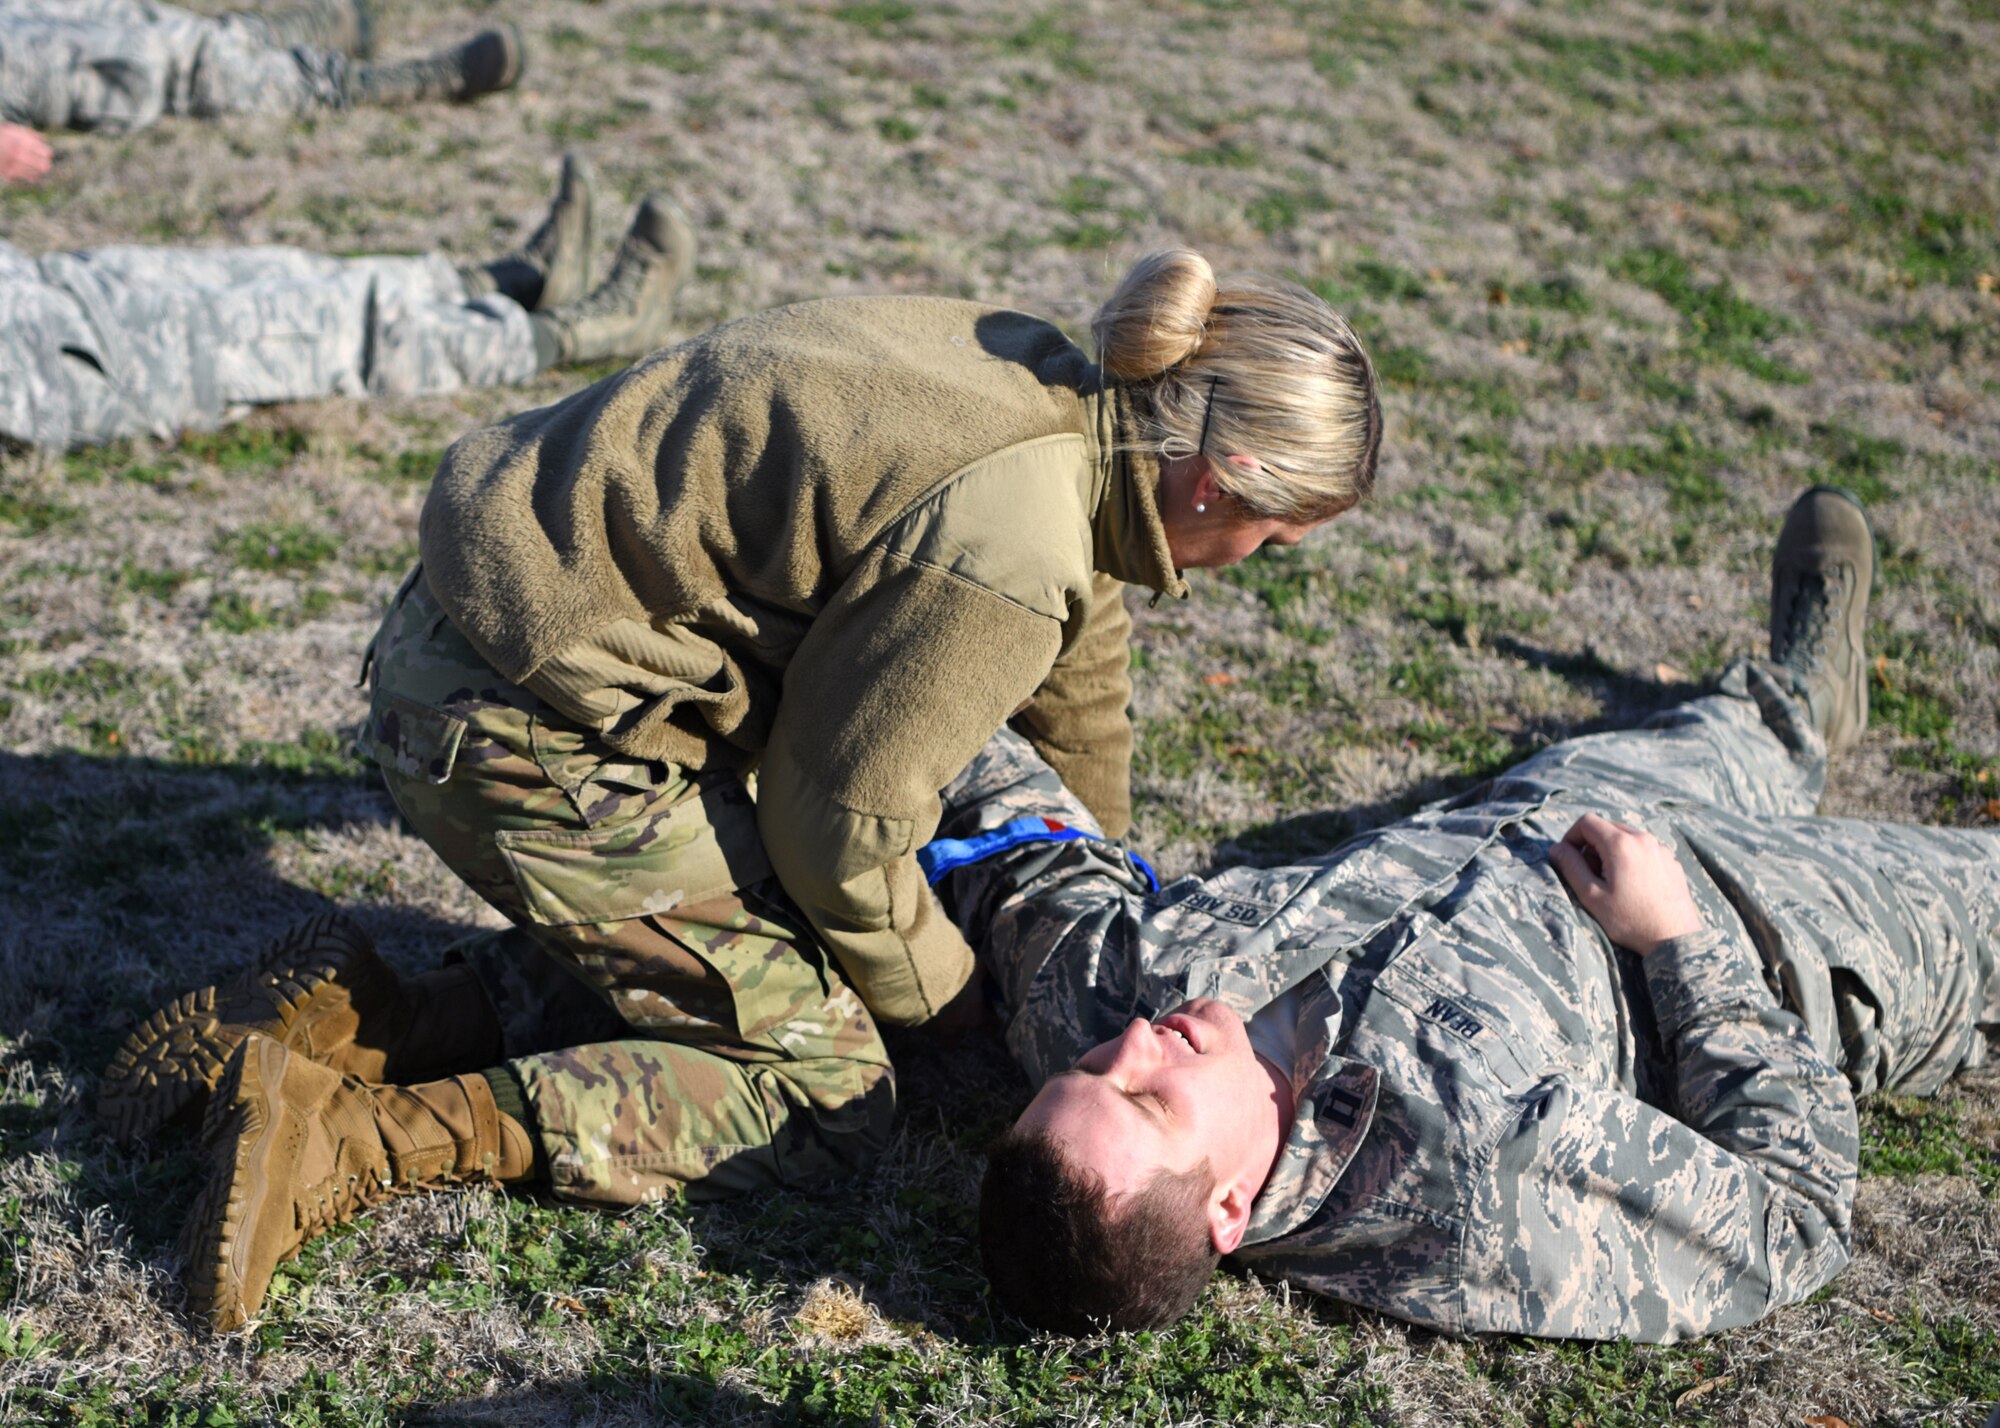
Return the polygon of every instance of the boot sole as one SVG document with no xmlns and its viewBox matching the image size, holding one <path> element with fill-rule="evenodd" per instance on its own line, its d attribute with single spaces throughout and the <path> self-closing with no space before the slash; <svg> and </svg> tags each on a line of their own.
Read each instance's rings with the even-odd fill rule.
<svg viewBox="0 0 2000 1428">
<path fill-rule="evenodd" d="M 457 102 L 465 102 L 490 94 L 508 91 L 518 86 L 526 75 L 528 64 L 527 47 L 519 27 L 510 21 L 502 21 L 475 37 L 474 43 L 491 35 L 500 47 L 501 57 L 497 73 L 480 76 L 479 82 L 467 84 L 453 99 Z"/>
<path fill-rule="evenodd" d="M 216 1035 L 223 1023 L 276 1022 L 266 1033 L 283 1042 L 314 998 L 328 986 L 348 980 L 357 963 L 375 955 L 365 936 L 338 912 L 322 913 L 286 934 L 235 982 L 190 991 L 152 1014 L 121 1045 L 101 1080 L 98 1105 L 100 1123 L 121 1147 L 173 1127 L 194 1125 L 240 1042 Z M 293 976 L 278 981 L 274 969 L 290 966 Z"/>
<path fill-rule="evenodd" d="M 250 1206 L 260 1203 L 267 1185 L 270 1147 L 282 1121 L 268 1109 L 278 1102 L 278 1086 L 270 1083 L 273 1063 L 281 1081 L 283 1058 L 263 1058 L 264 1098 L 261 1102 L 242 1097 L 242 1083 L 249 1059 L 240 1045 L 217 1087 L 203 1126 L 203 1141 L 211 1153 L 210 1171 L 192 1206 L 181 1243 L 181 1259 L 192 1309 L 218 1333 L 242 1328 L 263 1297 L 260 1289 L 256 1304 L 246 1303 L 241 1248 L 256 1228 L 249 1220 Z"/>
</svg>

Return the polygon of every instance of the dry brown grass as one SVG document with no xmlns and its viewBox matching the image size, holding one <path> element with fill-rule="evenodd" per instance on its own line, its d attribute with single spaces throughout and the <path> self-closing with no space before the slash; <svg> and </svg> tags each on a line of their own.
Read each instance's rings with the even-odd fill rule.
<svg viewBox="0 0 2000 1428">
<path fill-rule="evenodd" d="M 492 254 L 534 221 L 565 146 L 585 147 L 626 199 L 665 186 L 695 215 L 705 247 L 684 330 L 788 299 L 885 290 L 968 294 L 1083 323 L 1130 257 L 1170 242 L 1317 282 L 1358 319 L 1389 380 L 1381 497 L 1284 558 L 1259 559 L 1177 607 L 1139 608 L 1140 844 L 1173 871 L 1318 847 L 1542 742 L 1657 708 L 1756 641 L 1774 519 L 1803 483 L 1838 478 L 1869 494 L 1883 551 L 1876 728 L 1836 769 L 1829 812 L 1989 825 L 2000 748 L 2000 297 L 1994 294 L 2000 20 L 1988 3 L 1542 6 L 1370 0 L 1346 6 L 1099 0 L 1040 11 L 969 3 L 666 6 L 611 0 L 514 8 L 534 48 L 524 91 L 476 107 L 166 127 L 134 137 L 67 137 L 47 188 L 0 194 L 0 229 L 26 250 L 131 240 Z M 1264 1421 L 1641 1422 L 1661 1403 L 1678 1419 L 1731 1424 L 1981 1422 L 1956 1391 L 2000 1326 L 1995 1178 L 1969 1168 L 1864 1182 L 1857 1264 L 1820 1300 L 1701 1346 L 1628 1355 L 1518 1343 L 1459 1345 L 1249 1282 L 1219 1281 L 1197 1326 L 1153 1345 L 1015 1348 L 978 1299 L 962 1215 L 982 1144 L 1020 1092 L 989 1047 L 967 1069 L 912 1057 L 907 1128 L 886 1169 L 856 1193 L 729 1213 L 653 1208 L 624 1223 L 487 1196 L 400 1203 L 310 1255 L 263 1331 L 217 1342 L 187 1327 L 168 1246 L 191 1186 L 183 1157 L 128 1161 L 98 1140 L 87 1111 L 95 1075 L 132 1013 L 239 964 L 271 933 L 328 899 L 353 906 L 406 967 L 487 914 L 405 831 L 338 745 L 359 715 L 358 656 L 411 553 L 426 457 L 476 421 L 571 390 L 574 372 L 514 390 L 375 407 L 340 401 L 261 412 L 229 440 L 70 461 L 0 458 L 0 1223 L 6 1234 L 0 1412 L 164 1422 L 174 1402 L 222 1404 L 244 1421 L 400 1421 L 420 1402 L 450 1421 L 506 1423 L 777 1422 L 1217 1421 L 1227 1382 L 1268 1381 L 1233 1411 Z M 1936 1132 L 1969 1159 L 2000 1154 L 2000 1081 L 1965 1078 Z M 459 33 L 486 11 L 383 0 L 381 48 L 399 54 Z M 232 554 L 246 528 L 324 537 L 332 553 L 268 573 Z M 576 1255 L 523 1280 L 524 1256 L 543 1243 Z M 1958 1359 L 1924 1332 L 1970 1325 Z"/>
</svg>

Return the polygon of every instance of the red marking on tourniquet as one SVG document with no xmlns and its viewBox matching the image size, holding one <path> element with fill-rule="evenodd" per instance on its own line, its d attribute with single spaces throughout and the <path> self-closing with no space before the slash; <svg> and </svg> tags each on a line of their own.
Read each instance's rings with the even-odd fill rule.
<svg viewBox="0 0 2000 1428">
<path fill-rule="evenodd" d="M 1065 824 L 1057 820 L 1044 816 L 1042 819 L 1049 831 L 1056 832 L 1067 831 Z"/>
</svg>

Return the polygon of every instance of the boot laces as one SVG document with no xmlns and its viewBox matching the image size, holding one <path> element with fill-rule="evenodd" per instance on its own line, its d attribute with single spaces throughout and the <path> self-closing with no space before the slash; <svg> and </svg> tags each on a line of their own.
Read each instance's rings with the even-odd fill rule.
<svg viewBox="0 0 2000 1428">
<path fill-rule="evenodd" d="M 459 50 L 448 50 L 434 54 L 385 64 L 367 64 L 360 68 L 363 89 L 368 92 L 412 93 L 422 98 L 450 97 L 458 94 L 463 76 L 463 64 Z"/>
<path fill-rule="evenodd" d="M 348 1222 L 361 1210 L 371 1206 L 394 1191 L 393 1183 L 378 1178 L 370 1169 L 361 1173 L 335 1174 L 311 1189 L 298 1206 L 299 1226 L 308 1239 L 334 1226 Z"/>
<path fill-rule="evenodd" d="M 455 95 L 464 78 L 464 68 L 461 56 L 456 49 L 409 61 L 418 85 L 429 94 Z"/>
</svg>

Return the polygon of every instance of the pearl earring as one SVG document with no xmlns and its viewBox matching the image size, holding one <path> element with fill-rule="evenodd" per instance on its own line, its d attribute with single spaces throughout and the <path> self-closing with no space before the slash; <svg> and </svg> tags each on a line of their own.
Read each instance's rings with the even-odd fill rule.
<svg viewBox="0 0 2000 1428">
<path fill-rule="evenodd" d="M 1205 503 L 1197 502 L 1193 508 L 1196 513 L 1205 513 L 1207 508 Z"/>
</svg>

